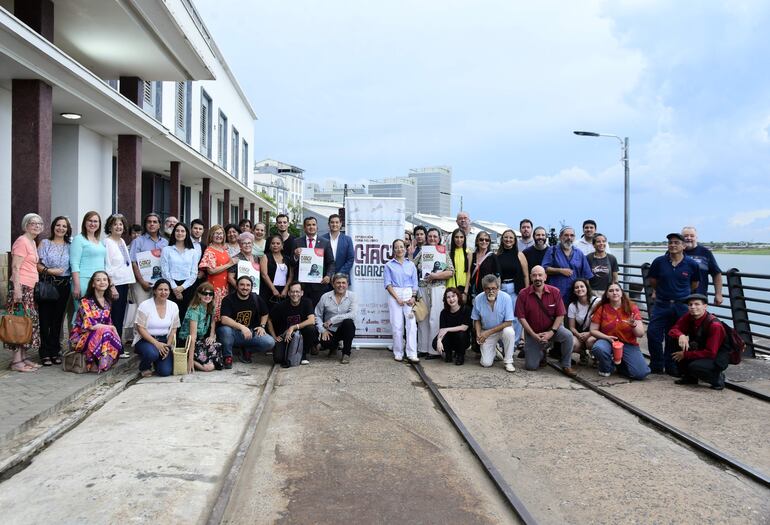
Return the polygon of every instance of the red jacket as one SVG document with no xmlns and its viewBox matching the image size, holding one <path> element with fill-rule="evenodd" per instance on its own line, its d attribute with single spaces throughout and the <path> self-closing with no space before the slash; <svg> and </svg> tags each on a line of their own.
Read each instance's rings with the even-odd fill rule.
<svg viewBox="0 0 770 525">
<path fill-rule="evenodd" d="M 695 319 L 688 312 L 679 319 L 667 334 L 675 339 L 682 335 L 689 336 L 691 348 L 695 342 L 698 348 L 686 351 L 684 355 L 684 360 L 707 359 L 715 359 L 719 349 L 723 343 L 726 337 L 726 333 L 722 325 L 717 318 L 707 313 L 699 319 Z M 709 319 L 710 325 L 704 328 L 701 339 L 705 340 L 698 344 L 697 339 L 697 334 L 699 327 Z"/>
</svg>

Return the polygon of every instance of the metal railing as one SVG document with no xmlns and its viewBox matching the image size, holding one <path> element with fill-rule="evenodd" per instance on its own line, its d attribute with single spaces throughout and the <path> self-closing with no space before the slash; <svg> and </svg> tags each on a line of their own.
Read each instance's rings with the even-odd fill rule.
<svg viewBox="0 0 770 525">
<path fill-rule="evenodd" d="M 723 302 L 720 306 L 713 304 L 714 292 L 713 284 L 710 279 L 707 294 L 709 298 L 709 311 L 718 318 L 734 328 L 746 344 L 744 357 L 770 356 L 770 292 L 770 275 L 741 272 L 737 269 L 733 268 L 723 274 Z M 652 290 L 647 281 L 650 264 L 636 265 L 619 263 L 618 280 L 640 309 L 643 318 L 648 322 L 653 303 L 651 299 Z"/>
</svg>

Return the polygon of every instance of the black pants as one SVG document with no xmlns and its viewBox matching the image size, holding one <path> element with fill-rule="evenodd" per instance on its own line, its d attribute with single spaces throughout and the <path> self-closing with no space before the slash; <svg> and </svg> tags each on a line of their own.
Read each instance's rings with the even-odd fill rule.
<svg viewBox="0 0 770 525">
<path fill-rule="evenodd" d="M 356 327 L 352 319 L 345 319 L 337 328 L 335 332 L 331 332 L 332 336 L 329 340 L 322 340 L 320 341 L 322 348 L 329 350 L 337 348 L 339 341 L 343 341 L 343 354 L 347 355 L 351 354 L 352 341 L 355 336 Z"/>
<path fill-rule="evenodd" d="M 61 331 L 63 320 L 69 301 L 71 293 L 71 286 L 69 277 L 68 278 L 57 279 L 54 283 L 59 294 L 59 300 L 48 302 L 41 302 L 37 304 L 39 316 L 39 320 L 41 343 L 39 351 L 40 358 L 54 358 L 60 354 L 60 343 Z"/>
<path fill-rule="evenodd" d="M 128 300 L 129 284 L 122 285 L 117 285 L 116 289 L 118 293 L 118 299 L 111 302 L 111 316 L 112 322 L 115 327 L 120 338 L 122 339 L 125 314 Z"/>
<path fill-rule="evenodd" d="M 306 359 L 310 349 L 318 343 L 318 332 L 314 324 L 300 329 L 303 341 L 303 345 L 302 360 Z M 287 344 L 284 340 L 280 342 L 276 342 L 273 352 L 274 363 L 283 363 L 285 360 L 285 355 Z"/>
<path fill-rule="evenodd" d="M 687 361 L 685 360 L 679 361 L 678 367 L 683 379 L 691 379 L 689 380 L 700 379 L 714 386 L 724 386 L 724 380 L 722 373 L 727 367 L 728 363 L 726 353 L 719 353 L 716 359 L 699 359 Z"/>
<path fill-rule="evenodd" d="M 444 355 L 444 360 L 447 362 L 451 362 L 454 358 L 454 356 L 461 356 L 464 358 L 466 350 L 470 344 L 470 329 L 463 332 L 450 332 L 445 335 L 443 339 Z M 432 342 L 432 346 L 434 350 L 437 350 L 437 341 L 438 337 L 435 337 Z"/>
<path fill-rule="evenodd" d="M 176 303 L 179 309 L 179 317 L 180 323 L 184 320 L 186 312 L 195 292 L 196 287 L 193 285 L 183 291 L 181 300 L 178 300 L 172 290 L 169 296 L 169 299 Z M 183 279 L 178 281 L 174 281 L 178 287 L 184 283 Z"/>
</svg>

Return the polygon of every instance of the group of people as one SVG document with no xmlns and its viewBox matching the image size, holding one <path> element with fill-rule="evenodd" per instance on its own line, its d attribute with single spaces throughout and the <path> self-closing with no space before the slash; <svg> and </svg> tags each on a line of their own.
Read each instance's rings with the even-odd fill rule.
<svg viewBox="0 0 770 525">
<path fill-rule="evenodd" d="M 172 349 L 188 348 L 188 372 L 232 368 L 234 348 L 241 348 L 240 360 L 251 363 L 251 353 L 273 351 L 274 360 L 288 367 L 287 346 L 302 340 L 301 364 L 309 363 L 307 356 L 326 348 L 332 356 L 342 343 L 342 363 L 349 363 L 355 329 L 356 300 L 348 288 L 348 274 L 353 263 L 352 240 L 340 232 L 340 216 L 329 218 L 330 233 L 319 238 L 315 218 L 304 219 L 304 237 L 290 236 L 288 215 L 277 215 L 275 233 L 266 238 L 267 225 L 244 219 L 237 225 L 212 225 L 204 241 L 205 225 L 197 218 L 187 226 L 171 216 L 163 220 L 157 213 L 146 214 L 141 228 L 130 227 L 122 214 L 112 214 L 103 226 L 99 213 L 90 210 L 83 218 L 80 233 L 74 236 L 69 218 L 60 215 L 52 221 L 49 235 L 45 236 L 42 217 L 31 212 L 22 219 L 22 232 L 13 244 L 7 310 L 31 318 L 33 329 L 29 343 L 5 345 L 13 353 L 10 368 L 18 372 L 35 372 L 41 367 L 60 364 L 66 351 L 81 352 L 89 371 L 102 372 L 111 368 L 120 357 L 128 357 L 126 341 L 139 356 L 141 375 L 169 375 L 173 369 Z M 299 257 L 304 247 L 323 251 L 323 277 L 319 283 L 302 283 L 298 277 Z M 61 329 L 69 303 L 74 307 L 67 349 L 60 348 Z M 39 351 L 40 365 L 29 357 L 33 351 Z M 132 335 L 123 328 L 133 327 Z"/>
<path fill-rule="evenodd" d="M 341 231 L 341 218 L 333 214 L 329 219 L 329 234 L 318 236 L 316 218 L 304 218 L 302 236 L 289 235 L 289 217 L 277 215 L 274 234 L 267 236 L 267 225 L 243 219 L 239 223 L 207 228 L 198 218 L 188 225 L 150 212 L 137 232 L 120 213 L 111 215 L 104 226 L 98 212 L 87 212 L 83 218 L 80 233 L 73 237 L 69 219 L 59 216 L 52 221 L 49 235 L 41 240 L 44 223 L 37 214 L 28 214 L 22 221 L 23 234 L 14 242 L 8 311 L 19 305 L 33 322 L 33 338 L 27 345 L 6 345 L 13 353 L 11 368 L 22 373 L 61 362 L 60 329 L 70 296 L 75 306 L 69 341 L 72 351 L 84 352 L 89 369 L 104 372 L 125 354 L 123 326 L 133 326 L 132 347 L 140 357 L 140 373 L 171 374 L 171 349 L 182 346 L 188 349 L 188 371 L 232 368 L 233 348 L 241 348 L 240 360 L 252 362 L 251 353 L 273 351 L 274 359 L 286 367 L 301 341 L 301 364 L 324 348 L 333 356 L 342 343 L 341 363 L 349 363 L 355 331 L 356 299 L 348 283 L 354 257 L 352 240 Z M 572 227 L 562 227 L 557 242 L 549 247 L 547 231 L 526 218 L 519 223 L 520 237 L 512 230 L 505 230 L 495 251 L 488 232 L 473 233 L 467 212 L 460 212 L 446 247 L 441 244 L 441 231 L 420 226 L 392 243 L 392 257 L 384 266 L 384 287 L 387 293 L 395 360 L 415 363 L 424 358 L 464 364 L 469 348 L 479 353 L 481 366 L 489 367 L 501 359 L 506 370 L 514 373 L 514 353 L 517 347 L 528 371 L 544 366 L 547 354 L 558 356 L 565 374 L 576 375 L 575 364 L 588 365 L 591 355 L 601 377 L 617 372 L 637 380 L 655 372 L 678 376 L 683 385 L 702 378 L 718 389 L 724 384 L 722 349 L 725 336 L 720 324 L 709 321 L 703 329 L 708 275 L 713 275 L 716 305 L 722 302 L 721 271 L 710 251 L 697 243 L 697 232 L 691 227 L 668 235 L 668 251 L 652 263 L 648 281 L 655 293 L 648 334 L 651 359 L 648 367 L 637 341 L 646 334 L 640 311 L 618 283 L 618 265 L 595 221 L 585 220 L 580 240 Z M 316 279 L 300 282 L 299 261 L 304 248 L 324 255 Z M 57 290 L 59 301 L 35 301 L 37 281 L 46 281 Z M 28 358 L 31 349 L 40 349 L 41 366 Z"/>
<path fill-rule="evenodd" d="M 496 359 L 501 360 L 506 370 L 514 373 L 513 354 L 517 347 L 528 371 L 544 366 L 549 353 L 559 358 L 564 373 L 576 376 L 575 364 L 594 364 L 600 376 L 607 377 L 616 372 L 639 381 L 651 373 L 677 376 L 679 385 L 705 380 L 715 389 L 724 388 L 724 370 L 727 366 L 724 327 L 712 316 L 706 314 L 708 275 L 714 279 L 714 304 L 722 303 L 722 276 L 712 252 L 697 243 L 697 232 L 692 226 L 668 235 L 668 252 L 652 261 L 648 279 L 655 296 L 648 329 L 650 364 L 646 362 L 638 342 L 646 333 L 639 309 L 618 282 L 618 262 L 609 250 L 607 237 L 597 231 L 596 221 L 590 219 L 583 222 L 583 234 L 577 241 L 574 227 L 563 226 L 555 243 L 549 246 L 547 230 L 523 218 L 518 239 L 511 229 L 502 233 L 497 251 L 490 250 L 491 238 L 487 232 L 472 233 L 467 212 L 457 215 L 457 228 L 450 234 L 446 248 L 440 247 L 443 263 L 423 272 L 424 260 L 435 261 L 436 249 L 428 248 L 439 244 L 440 231 L 419 226 L 407 234 L 408 241 L 395 240 L 392 247 L 393 259 L 386 264 L 383 283 L 388 293 L 390 320 L 394 335 L 393 350 L 396 361 L 441 358 L 462 366 L 468 348 L 479 351 L 481 366 L 491 367 Z M 428 312 L 415 318 L 416 302 L 423 302 Z"/>
</svg>

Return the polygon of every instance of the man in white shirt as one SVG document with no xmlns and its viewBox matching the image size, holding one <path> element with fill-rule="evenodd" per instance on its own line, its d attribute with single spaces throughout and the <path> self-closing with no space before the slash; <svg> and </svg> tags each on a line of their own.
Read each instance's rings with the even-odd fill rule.
<svg viewBox="0 0 770 525">
<path fill-rule="evenodd" d="M 459 229 L 463 231 L 466 237 L 466 245 L 470 250 L 474 250 L 476 234 L 471 232 L 471 221 L 468 213 L 464 211 L 461 211 L 457 214 L 456 221 Z"/>
<path fill-rule="evenodd" d="M 328 220 L 329 232 L 320 237 L 329 241 L 335 261 L 335 272 L 345 274 L 350 276 L 354 259 L 354 251 L 352 239 L 341 231 L 341 217 L 337 214 L 331 214 Z"/>
<path fill-rule="evenodd" d="M 583 222 L 583 236 L 575 242 L 574 246 L 578 248 L 583 254 L 587 256 L 595 251 L 593 244 L 594 235 L 596 234 L 597 228 L 596 222 L 592 219 L 588 219 Z M 606 253 L 612 253 L 608 245 L 606 249 Z"/>
</svg>

